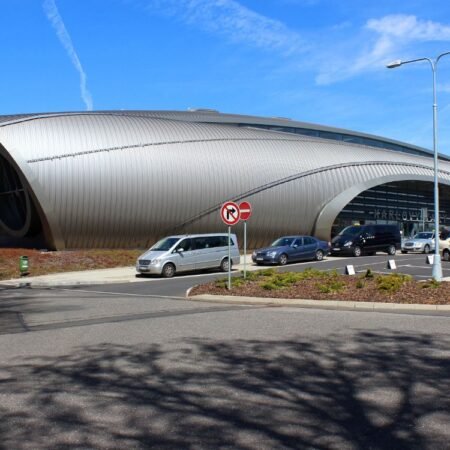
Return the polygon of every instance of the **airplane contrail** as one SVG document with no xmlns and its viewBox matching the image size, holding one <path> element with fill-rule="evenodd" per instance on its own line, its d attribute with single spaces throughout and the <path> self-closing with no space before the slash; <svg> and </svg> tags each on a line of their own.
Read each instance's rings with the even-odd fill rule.
<svg viewBox="0 0 450 450">
<path fill-rule="evenodd" d="M 80 77 L 80 88 L 82 100 L 85 104 L 88 111 L 93 110 L 93 102 L 91 94 L 87 88 L 87 77 L 76 52 L 70 36 L 59 13 L 54 0 L 44 0 L 43 7 L 48 19 L 51 23 L 56 32 L 57 36 L 67 53 L 72 63 L 78 72 Z"/>
</svg>

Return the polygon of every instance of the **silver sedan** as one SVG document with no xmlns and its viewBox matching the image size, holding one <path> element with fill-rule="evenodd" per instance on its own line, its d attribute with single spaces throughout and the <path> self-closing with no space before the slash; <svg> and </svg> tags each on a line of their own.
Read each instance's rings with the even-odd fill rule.
<svg viewBox="0 0 450 450">
<path fill-rule="evenodd" d="M 435 243 L 434 242 L 434 232 L 421 232 L 416 234 L 413 238 L 406 239 L 402 242 L 401 249 L 402 253 L 414 252 L 419 253 L 423 253 L 427 254 L 434 250 Z"/>
</svg>

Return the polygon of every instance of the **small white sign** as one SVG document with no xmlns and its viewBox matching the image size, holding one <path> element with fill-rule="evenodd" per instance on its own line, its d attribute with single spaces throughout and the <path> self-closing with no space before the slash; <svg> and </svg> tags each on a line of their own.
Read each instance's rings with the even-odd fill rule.
<svg viewBox="0 0 450 450">
<path fill-rule="evenodd" d="M 426 259 L 426 263 L 432 265 L 434 262 L 434 255 L 427 255 Z"/>
<path fill-rule="evenodd" d="M 388 260 L 387 267 L 387 269 L 397 269 L 395 260 Z"/>
<path fill-rule="evenodd" d="M 345 269 L 345 274 L 348 275 L 355 275 L 355 270 L 353 265 L 347 265 Z"/>
</svg>

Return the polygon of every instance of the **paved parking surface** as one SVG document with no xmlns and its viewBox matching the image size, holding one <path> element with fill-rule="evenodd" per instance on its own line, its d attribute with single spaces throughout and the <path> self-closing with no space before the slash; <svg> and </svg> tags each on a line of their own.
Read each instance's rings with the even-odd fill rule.
<svg viewBox="0 0 450 450">
<path fill-rule="evenodd" d="M 353 265 L 357 273 L 364 273 L 369 267 L 373 272 L 385 273 L 399 272 L 409 274 L 420 280 L 431 278 L 432 266 L 425 263 L 427 257 L 421 254 L 417 255 L 411 254 L 404 255 L 398 254 L 393 257 L 382 253 L 372 256 L 366 256 L 357 258 L 351 257 L 330 257 L 321 262 L 313 261 L 289 264 L 283 267 L 275 266 L 278 271 L 302 271 L 309 267 L 313 267 L 322 270 L 336 270 L 340 273 L 345 273 L 345 265 Z M 188 289 L 195 285 L 205 283 L 226 276 L 224 273 L 208 272 L 177 275 L 171 279 L 162 279 L 155 276 L 147 277 L 143 283 L 128 283 L 82 286 L 75 287 L 74 290 L 81 292 L 90 292 L 107 293 L 115 295 L 123 294 L 131 296 L 140 295 L 174 298 L 184 298 Z M 450 263 L 442 262 L 444 276 L 450 276 Z M 395 259 L 397 270 L 390 270 L 386 268 L 389 259 Z M 235 271 L 232 275 L 236 276 L 240 273 Z M 257 269 L 263 269 L 268 266 L 262 266 Z"/>
<path fill-rule="evenodd" d="M 345 265 L 353 265 L 356 272 L 364 272 L 369 268 L 373 271 L 379 273 L 389 273 L 396 272 L 408 274 L 419 280 L 431 278 L 432 266 L 426 263 L 427 255 L 421 254 L 403 254 L 399 253 L 394 256 L 390 256 L 386 254 L 378 253 L 373 256 L 365 256 L 357 258 L 353 257 L 329 257 L 325 260 L 321 262 L 307 262 L 289 265 L 279 269 L 283 271 L 290 270 L 299 270 L 293 267 L 300 267 L 302 271 L 304 266 L 317 268 L 321 270 L 330 270 L 337 269 L 339 273 L 345 273 Z M 450 262 L 442 261 L 443 277 L 450 277 Z M 394 270 L 387 269 L 388 260 L 394 260 L 398 269 Z"/>
</svg>

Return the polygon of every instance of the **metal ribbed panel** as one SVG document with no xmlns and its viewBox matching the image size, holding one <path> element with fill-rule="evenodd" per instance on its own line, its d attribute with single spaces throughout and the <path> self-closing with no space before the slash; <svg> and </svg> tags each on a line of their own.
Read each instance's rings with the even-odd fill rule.
<svg viewBox="0 0 450 450">
<path fill-rule="evenodd" d="M 0 141 L 17 163 L 28 170 L 30 188 L 36 192 L 37 199 L 57 227 L 52 232 L 69 248 L 92 247 L 127 247 L 146 246 L 161 236 L 176 232 L 195 232 L 225 230 L 218 213 L 221 203 L 230 199 L 249 199 L 255 210 L 249 226 L 249 246 L 263 245 L 279 234 L 311 233 L 322 210 L 339 195 L 354 186 L 379 180 L 389 176 L 405 179 L 412 176 L 432 180 L 432 159 L 358 145 L 221 124 L 182 122 L 180 114 L 172 113 L 178 120 L 170 120 L 170 113 L 164 119 L 150 113 L 54 115 L 36 120 L 23 120 L 0 128 Z M 441 162 L 441 182 L 449 184 L 450 163 Z"/>
</svg>

